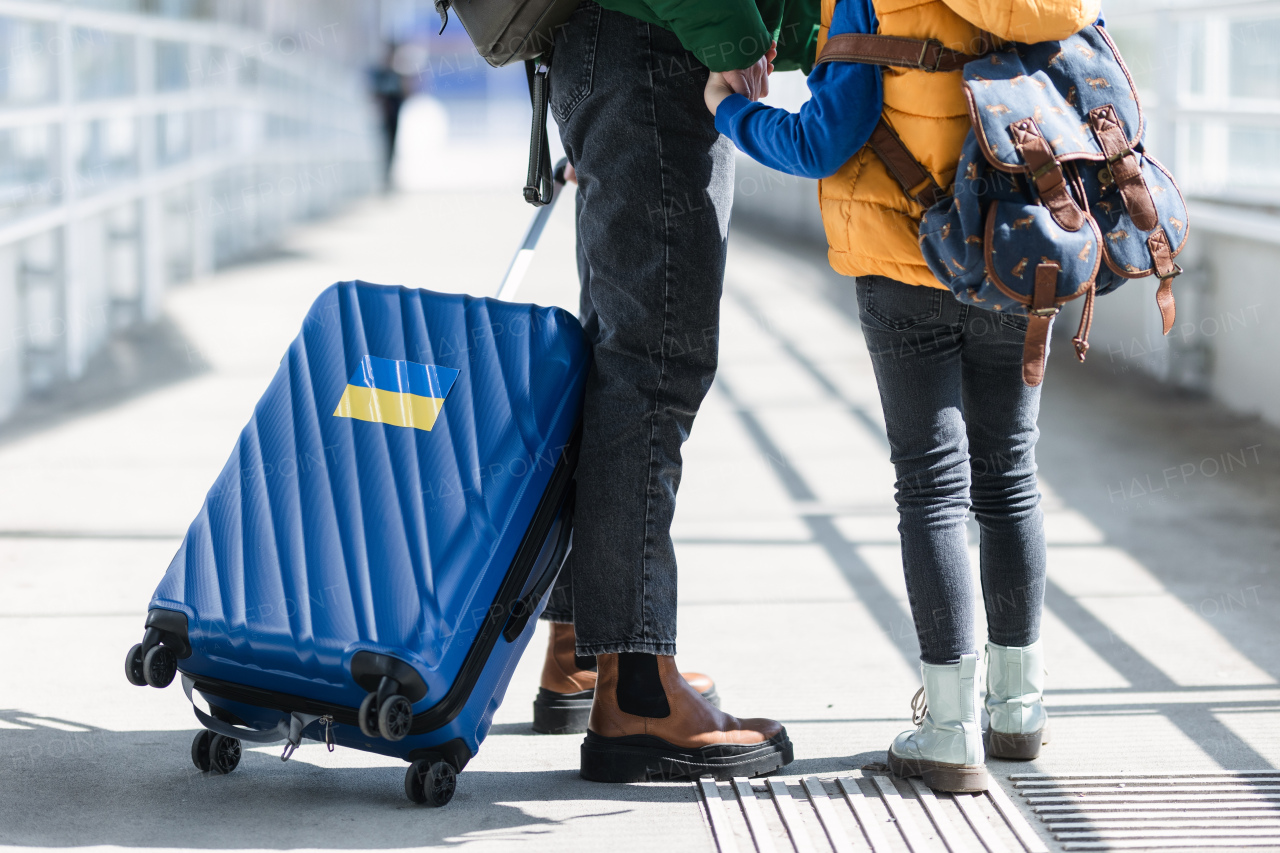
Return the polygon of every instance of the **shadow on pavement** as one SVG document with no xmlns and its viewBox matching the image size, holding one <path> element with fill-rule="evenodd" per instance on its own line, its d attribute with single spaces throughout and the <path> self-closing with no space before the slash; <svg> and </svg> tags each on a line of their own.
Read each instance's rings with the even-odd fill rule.
<svg viewBox="0 0 1280 853">
<path fill-rule="evenodd" d="M 513 735 L 522 736 L 526 735 L 540 737 L 551 737 L 554 735 L 545 735 L 535 732 L 532 727 L 532 722 L 524 721 L 516 723 L 501 723 L 492 725 L 487 736 L 504 735 Z M 582 735 L 576 735 L 578 738 Z"/>
<path fill-rule="evenodd" d="M 789 777 L 798 776 L 838 776 L 857 775 L 864 766 L 873 765 L 883 765 L 887 758 L 885 749 L 864 752 L 849 756 L 837 756 L 809 759 L 797 759 L 773 775 Z"/>
<path fill-rule="evenodd" d="M 207 371 L 209 366 L 173 321 L 165 317 L 154 323 L 120 332 L 91 360 L 82 376 L 68 383 L 56 385 L 44 392 L 34 392 L 24 399 L 12 416 L 0 426 L 0 446 L 29 435 L 99 411 L 114 407 L 148 392 L 188 379 Z"/>
<path fill-rule="evenodd" d="M 239 256 L 232 260 L 222 264 L 216 269 L 219 273 L 240 268 L 260 266 L 278 263 L 312 259 L 313 255 L 308 252 L 299 251 L 280 244 L 271 244 Z"/>
<path fill-rule="evenodd" d="M 402 789 L 405 764 L 368 767 L 320 767 L 305 760 L 306 747 L 286 764 L 274 754 L 246 751 L 237 770 L 225 776 L 200 773 L 190 762 L 190 744 L 195 731 L 106 731 L 75 722 L 0 709 L 0 845 L 63 847 L 109 845 L 122 847 L 389 849 L 461 845 L 481 840 L 517 843 L 550 832 L 554 826 L 627 814 L 626 803 L 694 802 L 689 785 L 601 785 L 582 781 L 575 770 L 507 772 L 463 770 L 456 795 L 450 804 L 437 810 L 409 803 Z M 519 803 L 553 803 L 546 811 L 557 812 L 556 801 L 574 801 L 575 816 L 562 821 L 530 814 Z M 50 805 L 70 801 L 77 806 L 51 820 L 33 820 L 36 815 L 50 816 Z"/>
<path fill-rule="evenodd" d="M 1131 375 L 1113 372 L 1104 352 L 1081 367 L 1061 358 L 1058 387 L 1046 396 L 1042 421 L 1045 437 L 1037 451 L 1043 469 L 1062 499 L 1102 531 L 1108 544 L 1123 549 L 1158 576 L 1161 582 L 1263 671 L 1280 681 L 1280 624 L 1274 616 L 1280 596 L 1280 456 L 1280 431 L 1256 418 L 1234 414 L 1211 400 L 1169 389 Z M 1141 686 L 1156 686 L 1161 679 L 1134 673 Z"/>
</svg>

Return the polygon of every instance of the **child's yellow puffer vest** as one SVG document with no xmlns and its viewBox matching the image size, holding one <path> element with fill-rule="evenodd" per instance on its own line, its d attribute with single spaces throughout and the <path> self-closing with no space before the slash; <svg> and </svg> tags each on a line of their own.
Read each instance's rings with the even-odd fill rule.
<svg viewBox="0 0 1280 853">
<path fill-rule="evenodd" d="M 925 208 L 907 198 L 900 186 L 869 146 L 862 149 L 834 175 L 818 182 L 821 210 L 829 245 L 829 260 L 834 270 L 849 276 L 881 275 L 911 284 L 945 288 L 930 272 L 919 249 L 918 230 Z M 1100 0 L 873 0 L 880 34 L 938 40 L 951 49 L 967 53 L 975 49 L 983 30 L 1001 40 L 1031 43 L 1067 38 L 1095 21 L 1100 13 Z M 928 168 L 941 187 L 950 188 L 970 124 L 962 85 L 962 72 L 938 73 L 886 67 L 883 71 L 884 116 L 918 160 Z M 823 0 L 818 51 L 825 45 L 836 0 Z"/>
</svg>

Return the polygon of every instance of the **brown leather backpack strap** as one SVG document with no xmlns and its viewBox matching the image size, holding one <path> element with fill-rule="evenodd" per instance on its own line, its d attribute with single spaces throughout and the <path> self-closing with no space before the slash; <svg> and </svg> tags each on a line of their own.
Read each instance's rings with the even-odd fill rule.
<svg viewBox="0 0 1280 853">
<path fill-rule="evenodd" d="M 1078 359 L 1082 363 L 1086 360 L 1086 356 L 1090 346 L 1088 340 L 1093 320 L 1094 310 L 1094 303 L 1096 292 L 1096 284 L 1091 284 L 1086 294 L 1081 316 L 1080 324 L 1076 334 L 1072 339 Z"/>
<path fill-rule="evenodd" d="M 1126 210 L 1136 226 L 1144 231 L 1151 231 L 1158 226 L 1158 215 L 1154 200 L 1142 174 L 1140 157 L 1132 148 L 1113 105 L 1108 104 L 1089 111 L 1089 122 L 1103 152 L 1107 159 L 1108 167 L 1121 195 Z"/>
<path fill-rule="evenodd" d="M 966 64 L 992 52 L 992 41 L 984 34 L 978 46 L 980 53 L 968 54 L 946 48 L 941 42 L 933 39 L 921 39 L 869 34 L 841 34 L 829 37 L 815 64 L 831 62 L 847 62 L 914 69 L 932 72 L 952 72 L 961 70 Z"/>
<path fill-rule="evenodd" d="M 1015 144 L 1019 150 L 1043 203 L 1060 226 L 1071 232 L 1079 231 L 1085 224 L 1085 215 L 1072 196 L 1062 166 L 1058 161 L 1052 147 L 1044 136 L 1034 119 L 1022 119 L 1010 125 L 1009 130 Z"/>
<path fill-rule="evenodd" d="M 871 34 L 838 34 L 828 39 L 815 63 L 846 62 L 938 72 L 960 71 L 966 64 L 990 53 L 995 49 L 995 41 L 987 32 L 982 32 L 976 46 L 978 53 L 968 54 L 946 48 L 940 41 Z M 910 199 L 927 208 L 948 196 L 947 191 L 939 185 L 927 168 L 917 159 L 882 117 L 868 142 Z"/>
<path fill-rule="evenodd" d="M 1028 309 L 1028 324 L 1024 346 L 1022 373 L 1024 384 L 1030 387 L 1038 387 L 1043 381 L 1049 348 L 1049 338 L 1054 318 L 1059 311 L 1056 301 L 1057 281 L 1061 267 L 1055 263 L 1043 263 L 1037 266 L 1032 301 Z"/>
<path fill-rule="evenodd" d="M 901 186 L 907 196 L 927 209 L 947 196 L 947 192 L 939 185 L 930 172 L 911 152 L 896 133 L 882 117 L 872 134 L 869 144 Z"/>
<path fill-rule="evenodd" d="M 1161 315 L 1164 335 L 1168 335 L 1172 329 L 1176 318 L 1176 309 L 1172 286 L 1172 280 L 1182 273 L 1182 269 L 1173 260 L 1174 256 L 1167 234 L 1163 228 L 1158 228 L 1146 241 L 1152 257 L 1155 273 L 1160 282 L 1156 297 Z"/>
</svg>

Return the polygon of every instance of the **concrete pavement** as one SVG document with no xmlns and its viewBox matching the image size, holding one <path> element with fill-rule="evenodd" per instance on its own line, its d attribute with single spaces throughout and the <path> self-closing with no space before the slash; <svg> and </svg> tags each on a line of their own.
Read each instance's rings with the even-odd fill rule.
<svg viewBox="0 0 1280 853">
<path fill-rule="evenodd" d="M 412 808 L 401 793 L 402 763 L 307 744 L 285 765 L 274 748 L 252 751 L 229 777 L 203 777 L 192 768 L 187 750 L 196 725 L 182 692 L 132 689 L 121 673 L 123 651 L 137 639 L 150 594 L 312 298 L 330 282 L 347 278 L 483 293 L 498 281 L 529 212 L 515 193 L 405 195 L 369 200 L 336 218 L 301 229 L 278 253 L 171 292 L 164 326 L 116 347 L 85 387 L 33 405 L 0 436 L 0 644 L 7 651 L 0 693 L 0 845 L 18 847 L 116 847 L 245 849 L 466 847 L 475 850 L 711 850 L 716 845 L 693 785 L 594 786 L 576 778 L 578 736 L 534 736 L 527 729 L 545 635 L 536 637 L 483 749 L 461 777 L 455 802 L 441 811 Z M 681 567 L 681 663 L 714 674 L 727 711 L 785 720 L 798 752 L 784 779 L 857 775 L 909 721 L 917 650 L 901 578 L 890 467 L 875 386 L 851 304 L 851 289 L 811 246 L 781 247 L 735 232 L 723 311 L 721 371 L 690 440 L 675 532 Z M 1124 355 L 1098 353 L 1081 369 L 1060 349 L 1048 376 L 1040 452 L 1051 555 L 1046 624 L 1054 743 L 1032 767 L 993 761 L 996 774 L 1262 770 L 1280 764 L 1280 583 L 1280 468 L 1276 433 L 1202 403 L 1151 392 L 1125 371 Z M 557 209 L 521 299 L 575 307 L 571 204 Z"/>
</svg>

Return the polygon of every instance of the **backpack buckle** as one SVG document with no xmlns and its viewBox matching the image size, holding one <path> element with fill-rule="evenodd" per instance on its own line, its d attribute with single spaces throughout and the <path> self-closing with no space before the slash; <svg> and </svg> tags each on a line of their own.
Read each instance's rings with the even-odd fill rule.
<svg viewBox="0 0 1280 853">
<path fill-rule="evenodd" d="M 1106 161 L 1108 165 L 1113 165 L 1131 155 L 1135 155 L 1136 151 L 1130 146 L 1126 145 L 1125 148 L 1107 157 Z"/>
<path fill-rule="evenodd" d="M 921 52 L 917 63 L 920 69 L 930 72 L 938 72 L 942 63 L 945 47 L 942 42 L 936 39 L 927 39 L 922 43 Z M 928 53 L 931 48 L 936 49 L 935 59 L 931 66 L 927 60 Z"/>
<path fill-rule="evenodd" d="M 1056 306 L 1051 307 L 1034 309 L 1036 308 L 1029 309 L 1028 313 L 1033 316 L 1040 317 L 1051 317 L 1055 316 L 1059 313 L 1060 308 Z"/>
<path fill-rule="evenodd" d="M 1111 167 L 1130 156 L 1134 156 L 1139 153 L 1133 150 L 1133 146 L 1125 146 L 1124 151 L 1117 151 L 1107 158 L 1107 172 L 1111 172 Z"/>
<path fill-rule="evenodd" d="M 1160 275 L 1158 271 L 1155 273 L 1155 277 L 1163 283 L 1163 282 L 1174 279 L 1181 275 L 1184 271 L 1178 264 L 1174 263 L 1171 271 L 1164 275 Z"/>
<path fill-rule="evenodd" d="M 1054 171 L 1061 168 L 1058 161 L 1055 159 L 1048 162 L 1032 173 L 1032 181 L 1038 185 L 1040 179 L 1048 175 Z"/>
</svg>

